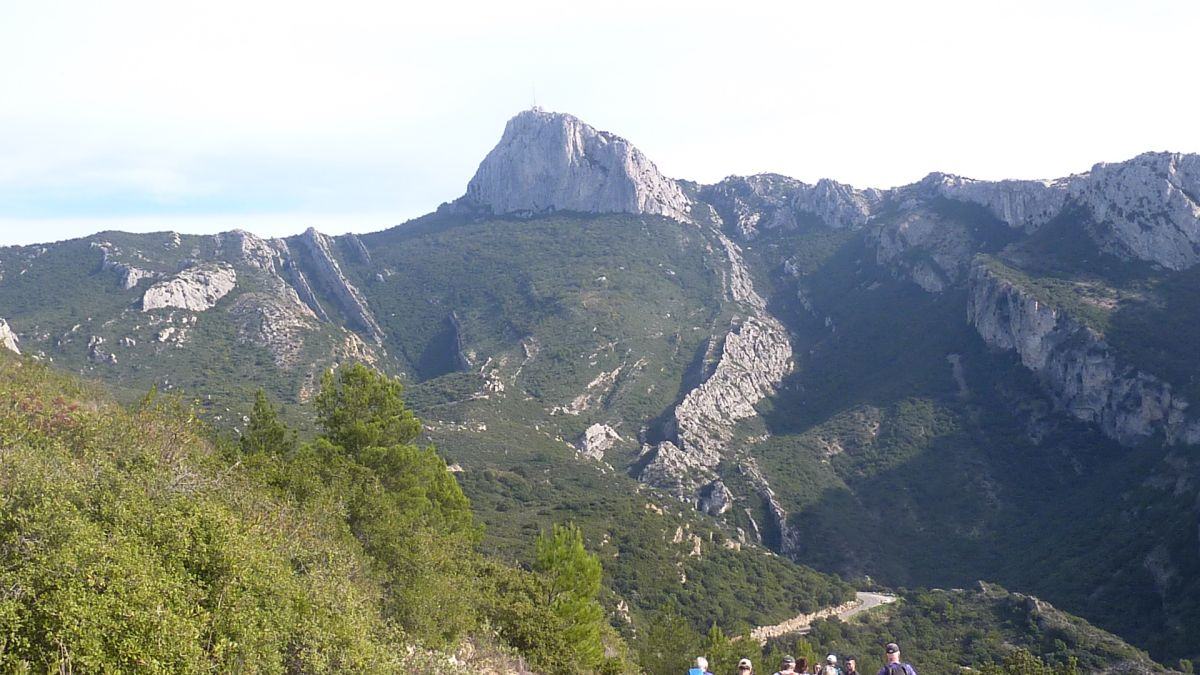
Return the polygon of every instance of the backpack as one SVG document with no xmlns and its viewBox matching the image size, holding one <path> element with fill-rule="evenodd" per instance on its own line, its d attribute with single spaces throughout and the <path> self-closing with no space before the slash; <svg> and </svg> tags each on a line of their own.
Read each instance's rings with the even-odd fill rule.
<svg viewBox="0 0 1200 675">
<path fill-rule="evenodd" d="M 886 671 L 886 675 L 908 675 L 911 673 L 915 675 L 915 671 L 906 663 L 890 663 L 885 666 Z"/>
</svg>

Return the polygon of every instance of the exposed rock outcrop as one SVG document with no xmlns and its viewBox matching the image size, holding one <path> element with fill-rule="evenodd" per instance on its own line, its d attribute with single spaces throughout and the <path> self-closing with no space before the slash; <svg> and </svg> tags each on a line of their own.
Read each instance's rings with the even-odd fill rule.
<svg viewBox="0 0 1200 675">
<path fill-rule="evenodd" d="M 487 209 L 498 214 L 533 215 L 555 211 L 573 211 L 589 213 L 631 213 L 660 215 L 689 222 L 690 202 L 674 180 L 664 177 L 650 160 L 625 139 L 610 133 L 597 130 L 572 115 L 546 112 L 535 108 L 520 113 L 509 120 L 499 144 L 486 156 L 468 186 L 464 200 L 472 206 Z"/>
<path fill-rule="evenodd" d="M 1120 256 L 1154 262 L 1175 270 L 1184 269 L 1200 261 L 1200 156 L 1174 153 L 1146 153 L 1125 162 L 1095 165 L 1089 173 L 1072 181 L 1070 193 L 1074 200 L 1088 208 L 1097 225 L 1093 235 L 1106 250 Z"/>
<path fill-rule="evenodd" d="M 873 207 L 880 201 L 882 192 L 872 189 L 862 190 L 828 179 L 822 179 L 813 186 L 779 174 L 759 174 L 745 177 L 732 176 L 714 185 L 706 186 L 701 190 L 701 197 L 712 204 L 727 226 L 732 226 L 744 237 L 749 238 L 764 230 L 794 228 L 806 222 L 814 221 L 836 228 L 860 226 L 868 221 Z"/>
<path fill-rule="evenodd" d="M 754 488 L 759 497 L 765 505 L 768 515 L 780 536 L 779 551 L 786 555 L 795 554 L 799 549 L 799 540 L 793 531 L 788 527 L 788 513 L 782 506 L 771 486 L 754 459 L 750 457 L 740 462 L 738 467 L 739 471 Z M 762 537 L 757 524 L 751 519 L 760 542 Z"/>
<path fill-rule="evenodd" d="M 151 279 L 159 277 L 157 273 L 143 269 L 115 260 L 115 247 L 106 242 L 92 242 L 92 247 L 101 250 L 101 270 L 115 274 L 120 282 L 123 289 L 128 290 L 134 289 L 142 279 Z"/>
<path fill-rule="evenodd" d="M 1107 435 L 1122 443 L 1131 445 L 1161 432 L 1169 442 L 1200 442 L 1200 422 L 1188 415 L 1189 403 L 1173 393 L 1171 386 L 1156 377 L 1121 363 L 1102 335 L 1035 297 L 981 261 L 971 269 L 968 320 L 990 346 L 1016 351 L 1024 365 L 1036 374 L 1052 398 L 1075 418 L 1095 424 Z"/>
<path fill-rule="evenodd" d="M 606 424 L 595 423 L 588 427 L 576 444 L 577 449 L 582 456 L 599 461 L 603 461 L 606 452 L 623 439 L 612 427 Z"/>
<path fill-rule="evenodd" d="M 731 509 L 733 504 L 733 495 L 724 482 L 718 479 L 705 486 L 699 491 L 697 509 L 712 516 L 721 515 Z"/>
<path fill-rule="evenodd" d="M 925 209 L 915 209 L 894 217 L 870 233 L 869 238 L 875 251 L 876 263 L 891 270 L 894 276 L 911 279 L 929 293 L 940 293 L 948 286 L 964 280 L 977 247 L 967 224 L 954 219 L 948 219 Z"/>
<path fill-rule="evenodd" d="M 315 279 L 337 302 L 339 307 L 354 327 L 362 331 L 376 344 L 383 344 L 384 332 L 369 307 L 365 298 L 343 273 L 332 253 L 331 239 L 310 227 L 298 240 L 309 256 L 313 265 Z"/>
<path fill-rule="evenodd" d="M 1033 180 L 1015 180 L 985 181 L 940 173 L 932 173 L 916 185 L 898 189 L 897 193 L 902 199 L 913 192 L 923 192 L 926 196 L 934 195 L 982 206 L 996 218 L 1014 228 L 1032 232 L 1060 213 L 1064 207 L 1070 178 L 1047 181 Z"/>
<path fill-rule="evenodd" d="M 230 266 L 224 263 L 214 264 L 207 263 L 188 268 L 173 277 L 153 285 L 144 293 L 142 301 L 142 311 L 149 311 L 165 308 L 176 308 L 196 312 L 202 312 L 210 308 L 233 289 L 237 281 L 236 271 Z"/>
<path fill-rule="evenodd" d="M 19 347 L 17 335 L 11 329 L 6 320 L 0 318 L 0 348 L 4 348 L 17 354 L 21 353 Z"/>
</svg>

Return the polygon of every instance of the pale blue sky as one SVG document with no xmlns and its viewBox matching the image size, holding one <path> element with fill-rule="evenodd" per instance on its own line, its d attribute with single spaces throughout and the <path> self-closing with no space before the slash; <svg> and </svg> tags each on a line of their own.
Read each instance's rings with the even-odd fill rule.
<svg viewBox="0 0 1200 675">
<path fill-rule="evenodd" d="M 56 240 L 108 229 L 208 232 L 242 227 L 265 235 L 292 234 L 312 224 L 327 232 L 376 230 L 422 214 L 459 195 L 512 114 L 536 101 L 548 109 L 566 111 L 634 141 L 670 176 L 711 182 L 730 174 L 776 171 L 810 181 L 826 176 L 862 186 L 886 187 L 913 181 L 935 169 L 981 178 L 1054 177 L 1150 150 L 1200 151 L 1199 96 L 1192 80 L 1200 2 L 1170 2 L 899 2 L 436 2 L 413 8 L 397 2 L 25 2 L 0 0 L 0 244 Z"/>
</svg>

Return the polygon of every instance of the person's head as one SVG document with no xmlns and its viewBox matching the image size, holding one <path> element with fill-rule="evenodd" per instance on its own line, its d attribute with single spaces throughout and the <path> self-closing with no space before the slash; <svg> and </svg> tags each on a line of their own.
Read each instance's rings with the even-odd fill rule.
<svg viewBox="0 0 1200 675">
<path fill-rule="evenodd" d="M 845 660 L 847 672 L 857 672 L 856 663 L 856 658 L 852 656 L 848 656 Z"/>
<path fill-rule="evenodd" d="M 708 667 L 708 662 L 706 658 L 702 656 L 695 657 L 695 667 L 702 671 L 707 671 Z"/>
<path fill-rule="evenodd" d="M 752 672 L 753 668 L 750 660 L 746 658 L 742 658 L 738 663 L 737 667 L 739 675 L 747 675 Z"/>
<path fill-rule="evenodd" d="M 899 663 L 900 659 L 900 648 L 897 643 L 891 642 L 885 646 L 885 656 L 887 663 Z"/>
<path fill-rule="evenodd" d="M 800 657 L 795 663 L 795 670 L 798 672 L 803 672 L 807 671 L 809 665 L 806 657 Z"/>
<path fill-rule="evenodd" d="M 790 656 L 784 656 L 781 662 L 780 670 L 784 672 L 794 670 L 797 664 L 796 660 Z"/>
<path fill-rule="evenodd" d="M 829 654 L 826 658 L 826 662 L 827 664 L 836 666 L 837 662 L 837 657 L 833 654 Z"/>
</svg>

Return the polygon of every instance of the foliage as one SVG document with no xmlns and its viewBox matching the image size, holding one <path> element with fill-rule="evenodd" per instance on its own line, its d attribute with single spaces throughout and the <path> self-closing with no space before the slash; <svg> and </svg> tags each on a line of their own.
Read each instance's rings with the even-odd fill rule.
<svg viewBox="0 0 1200 675">
<path fill-rule="evenodd" d="M 563 526 L 555 525 L 550 533 L 539 536 L 536 546 L 534 569 L 548 579 L 545 601 L 567 627 L 565 633 L 571 652 L 575 654 L 578 664 L 585 668 L 596 667 L 603 657 L 603 647 L 600 640 L 604 614 L 596 599 L 601 587 L 601 566 L 597 557 L 585 551 L 582 532 L 574 525 Z"/>
<path fill-rule="evenodd" d="M 1048 605 L 992 585 L 982 585 L 977 591 L 907 591 L 896 603 L 866 613 L 850 621 L 819 620 L 806 639 L 818 654 L 856 655 L 861 673 L 873 673 L 884 664 L 881 645 L 894 641 L 903 647 L 903 658 L 916 666 L 918 672 L 956 672 L 965 667 L 978 668 L 997 663 L 1006 668 L 1035 668 L 1031 670 L 1006 670 L 989 672 L 1074 673 L 1076 668 L 1087 673 L 1123 667 L 1136 672 L 1161 672 L 1165 670 L 1143 653 L 1109 634 Z"/>
<path fill-rule="evenodd" d="M 420 425 L 413 413 L 405 407 L 402 397 L 403 387 L 399 381 L 374 372 L 361 363 L 355 363 L 335 370 L 326 371 L 322 378 L 320 391 L 315 400 L 317 419 L 325 438 L 355 457 L 367 448 L 400 445 L 413 441 L 420 432 Z"/>
<path fill-rule="evenodd" d="M 1005 658 L 1002 664 L 986 664 L 978 670 L 984 675 L 1078 675 L 1079 671 L 1076 661 L 1072 658 L 1066 663 L 1055 666 L 1045 664 L 1042 660 L 1023 649 L 1017 649 Z"/>
<path fill-rule="evenodd" d="M 636 643 L 639 663 L 646 672 L 652 675 L 667 675 L 671 673 L 686 673 L 701 648 L 700 638 L 685 619 L 674 608 L 667 606 L 657 611 L 647 623 L 643 634 Z"/>
<path fill-rule="evenodd" d="M 240 445 L 243 453 L 255 453 L 264 452 L 287 453 L 294 449 L 296 442 L 296 434 L 288 428 L 279 418 L 278 412 L 268 399 L 265 392 L 261 388 L 256 394 L 254 403 L 246 429 L 240 437 Z"/>
<path fill-rule="evenodd" d="M 183 672 L 250 670 L 260 672 L 386 670 L 401 663 L 402 636 L 378 614 L 376 578 L 359 571 L 353 548 L 328 529 L 321 514 L 275 498 L 244 474 L 228 468 L 197 428 L 192 411 L 171 397 L 155 397 L 138 411 L 126 412 L 33 363 L 5 357 L 0 362 L 0 583 L 6 591 L 0 598 L 0 667 L 4 670 L 149 670 Z"/>
</svg>

